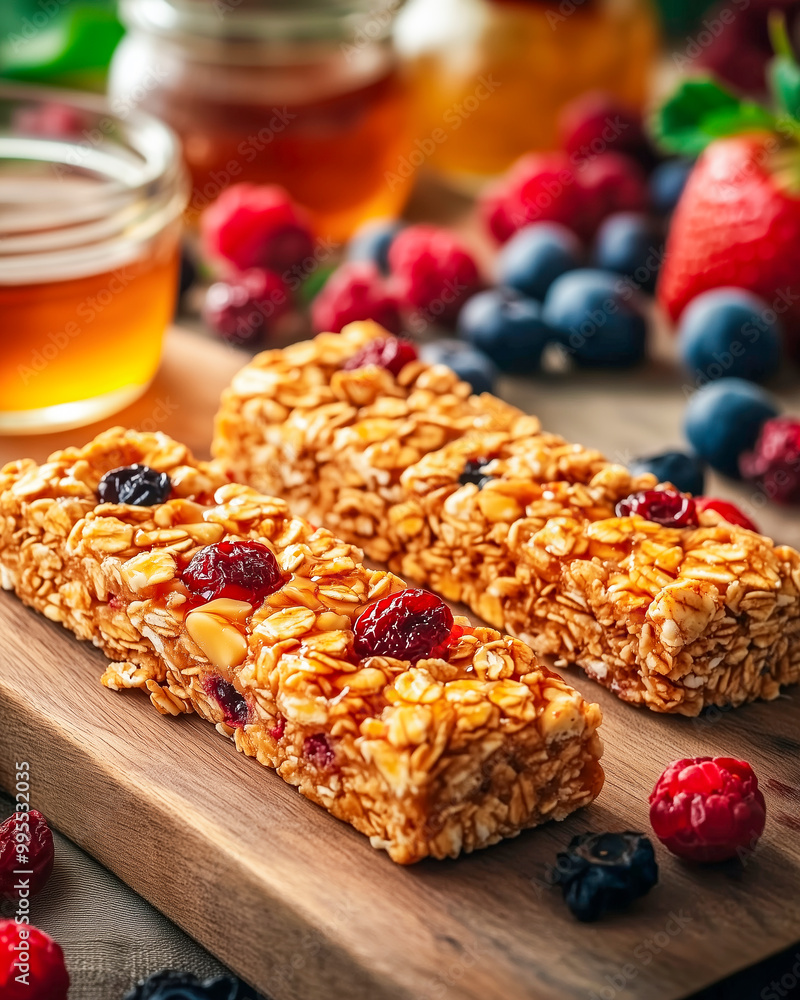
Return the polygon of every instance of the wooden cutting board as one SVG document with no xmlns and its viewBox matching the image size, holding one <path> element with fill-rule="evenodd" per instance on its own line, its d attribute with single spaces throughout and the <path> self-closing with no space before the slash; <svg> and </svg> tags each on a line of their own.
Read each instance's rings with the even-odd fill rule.
<svg viewBox="0 0 800 1000">
<path fill-rule="evenodd" d="M 163 719 L 139 693 L 115 694 L 98 684 L 106 661 L 96 651 L 2 593 L 0 600 L 0 785 L 12 788 L 16 761 L 29 761 L 34 802 L 62 830 L 244 977 L 276 1000 L 439 1000 L 675 1000 L 790 945 L 800 937 L 800 709 L 795 688 L 775 703 L 758 704 L 697 719 L 659 717 L 624 705 L 574 670 L 569 680 L 604 707 L 607 785 L 595 805 L 560 824 L 552 824 L 459 861 L 397 867 L 353 830 L 324 813 L 194 717 Z M 647 795 L 667 761 L 702 754 L 729 754 L 750 760 L 762 781 L 769 811 L 766 833 L 748 862 L 702 868 L 688 867 L 658 847 L 661 884 L 627 913 L 585 926 L 573 920 L 548 874 L 556 854 L 575 833 L 591 829 L 648 830 Z M 674 374 L 656 368 L 639 376 L 505 382 L 503 395 L 543 417 L 547 426 L 621 458 L 678 444 L 682 401 Z M 112 422 L 165 430 L 206 455 L 218 392 L 244 360 L 241 353 L 177 330 L 170 336 L 162 372 L 146 397 Z M 47 438 L 0 439 L 0 462 L 23 454 L 42 459 L 53 448 L 88 439 L 99 427 Z M 774 508 L 758 515 L 763 526 L 785 540 L 800 544 L 798 517 Z"/>
</svg>

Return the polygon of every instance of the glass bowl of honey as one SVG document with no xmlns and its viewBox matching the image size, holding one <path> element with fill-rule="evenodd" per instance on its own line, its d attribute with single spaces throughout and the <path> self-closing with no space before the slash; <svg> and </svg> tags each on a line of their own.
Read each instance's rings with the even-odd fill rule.
<svg viewBox="0 0 800 1000">
<path fill-rule="evenodd" d="M 120 0 L 120 15 L 128 30 L 112 60 L 108 87 L 114 101 L 136 104 L 168 123 L 180 137 L 192 184 L 188 218 L 195 219 L 229 185 L 240 182 L 281 184 L 306 211 L 318 236 L 341 243 L 366 219 L 398 215 L 410 191 L 412 176 L 403 167 L 411 130 L 411 94 L 392 42 L 392 21 L 403 0 Z"/>
<path fill-rule="evenodd" d="M 125 109 L 115 115 L 102 98 L 0 84 L 0 418 L 1 434 L 38 433 L 85 425 L 124 408 L 146 390 L 159 365 L 163 338 L 174 312 L 178 281 L 181 223 L 189 186 L 174 133 L 153 117 Z"/>
</svg>

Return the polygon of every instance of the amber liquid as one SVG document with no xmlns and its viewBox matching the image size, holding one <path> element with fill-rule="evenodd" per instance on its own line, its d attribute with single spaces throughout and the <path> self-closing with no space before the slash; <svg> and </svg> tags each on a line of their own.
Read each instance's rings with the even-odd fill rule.
<svg viewBox="0 0 800 1000">
<path fill-rule="evenodd" d="M 438 142 L 430 161 L 433 166 L 449 174 L 483 176 L 500 173 L 526 151 L 554 149 L 557 145 L 557 120 L 560 109 L 573 98 L 591 89 L 607 91 L 633 107 L 641 107 L 645 101 L 657 47 L 656 21 L 647 3 L 585 2 L 564 13 L 564 4 L 508 1 L 488 4 L 488 13 L 480 35 L 468 42 L 472 49 L 455 61 L 449 51 L 436 48 L 420 50 L 412 61 L 416 116 L 420 135 L 431 135 L 437 127 L 446 133 L 446 141 Z"/>
<path fill-rule="evenodd" d="M 7 431 L 15 428 L 1 424 L 12 419 L 8 413 L 34 411 L 63 404 L 74 404 L 74 423 L 87 422 L 132 400 L 149 384 L 158 367 L 163 337 L 174 311 L 179 257 L 176 233 L 163 235 L 144 257 L 105 273 L 39 284 L 0 285 L 0 426 Z M 105 398 L 120 400 L 118 405 L 102 406 Z M 79 418 L 85 409 L 86 419 Z"/>
<path fill-rule="evenodd" d="M 147 95 L 145 107 L 171 125 L 183 140 L 184 156 L 193 181 L 188 213 L 195 217 L 229 185 L 238 182 L 279 183 L 308 211 L 316 234 L 336 242 L 344 241 L 366 218 L 397 215 L 406 200 L 411 178 L 399 179 L 394 175 L 407 143 L 409 93 L 399 74 L 393 70 L 367 85 L 328 98 L 298 102 L 248 103 L 197 91 L 192 86 L 164 87 Z M 266 71 L 253 69 L 253 92 L 259 93 L 259 83 Z"/>
</svg>

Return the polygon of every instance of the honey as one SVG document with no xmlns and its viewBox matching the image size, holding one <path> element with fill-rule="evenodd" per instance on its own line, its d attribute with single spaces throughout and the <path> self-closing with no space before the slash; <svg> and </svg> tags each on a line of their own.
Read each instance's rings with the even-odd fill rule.
<svg viewBox="0 0 800 1000">
<path fill-rule="evenodd" d="M 655 16 L 646 0 L 412 0 L 397 24 L 397 41 L 411 68 L 415 95 L 415 114 L 420 136 L 434 136 L 428 165 L 467 182 L 502 172 L 518 157 L 529 150 L 545 150 L 557 147 L 557 121 L 560 108 L 585 91 L 604 90 L 633 107 L 641 107 L 646 100 L 658 41 Z"/>
<path fill-rule="evenodd" d="M 338 13 L 335 1 L 327 14 L 305 9 L 299 1 L 295 20 L 281 28 L 276 10 L 260 4 L 233 6 L 222 18 L 200 0 L 188 5 L 177 0 L 153 0 L 145 4 L 123 3 L 121 10 L 130 30 L 114 57 L 109 85 L 114 100 L 125 103 L 131 100 L 171 125 L 182 139 L 184 157 L 193 181 L 188 213 L 193 220 L 231 183 L 280 183 L 307 212 L 318 236 L 342 243 L 365 218 L 397 215 L 407 198 L 412 178 L 396 174 L 407 148 L 410 129 L 410 89 L 387 38 L 380 36 L 390 22 L 378 24 L 378 35 L 353 36 L 349 6 Z"/>
<path fill-rule="evenodd" d="M 0 407 L 0 433 L 31 433 L 74 427 L 97 420 L 126 406 L 145 391 L 158 368 L 163 338 L 174 311 L 178 280 L 180 228 L 187 188 L 176 137 L 163 125 L 147 116 L 133 113 L 123 121 L 114 117 L 103 100 L 2 85 L 0 89 Z"/>
</svg>

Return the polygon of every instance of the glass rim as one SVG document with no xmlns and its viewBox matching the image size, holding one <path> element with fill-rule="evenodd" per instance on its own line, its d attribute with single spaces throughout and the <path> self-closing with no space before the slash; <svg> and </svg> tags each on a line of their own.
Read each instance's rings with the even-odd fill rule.
<svg viewBox="0 0 800 1000">
<path fill-rule="evenodd" d="M 5 186 L 12 209 L 0 213 L 0 284 L 53 280 L 54 269 L 67 278 L 109 269 L 103 262 L 119 263 L 134 256 L 136 247 L 157 234 L 182 214 L 188 201 L 188 178 L 183 165 L 179 140 L 169 127 L 147 113 L 129 108 L 121 115 L 106 97 L 14 83 L 0 83 L 0 184 Z M 84 129 L 60 135 L 18 125 L 20 114 L 41 114 L 54 107 L 76 114 Z M 25 164 L 24 170 L 14 169 L 14 164 Z"/>
<path fill-rule="evenodd" d="M 126 26 L 144 29 L 163 36 L 177 38 L 184 37 L 264 46 L 291 42 L 336 41 L 345 42 L 349 38 L 358 39 L 363 32 L 371 41 L 380 41 L 389 35 L 394 17 L 406 0 L 119 0 L 119 14 Z"/>
</svg>

